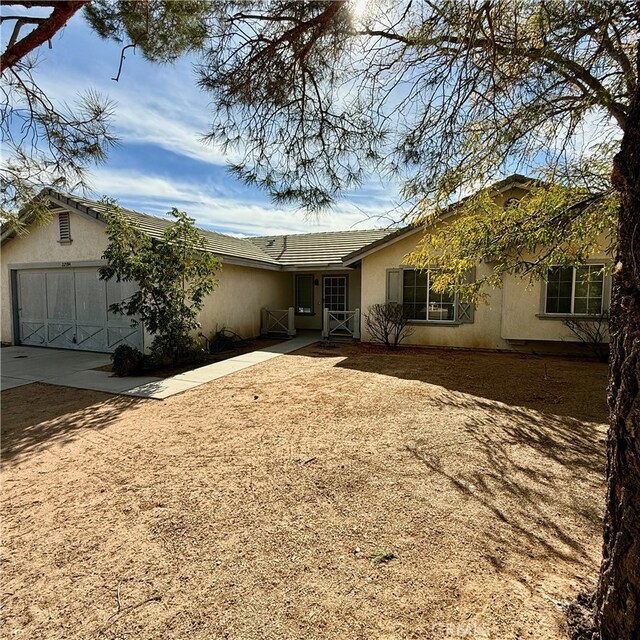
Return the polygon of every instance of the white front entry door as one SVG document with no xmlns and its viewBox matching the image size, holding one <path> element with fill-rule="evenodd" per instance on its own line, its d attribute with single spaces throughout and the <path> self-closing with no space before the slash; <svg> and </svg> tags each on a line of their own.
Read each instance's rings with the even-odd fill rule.
<svg viewBox="0 0 640 640">
<path fill-rule="evenodd" d="M 347 311 L 347 276 L 323 276 L 323 308 L 329 309 L 329 312 L 343 312 Z M 335 331 L 345 319 L 345 315 L 341 313 L 335 313 L 335 315 L 329 315 L 329 331 Z"/>
</svg>

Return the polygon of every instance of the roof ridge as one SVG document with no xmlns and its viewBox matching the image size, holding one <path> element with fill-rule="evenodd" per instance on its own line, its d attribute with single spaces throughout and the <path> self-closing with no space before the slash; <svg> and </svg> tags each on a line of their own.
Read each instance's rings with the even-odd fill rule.
<svg viewBox="0 0 640 640">
<path fill-rule="evenodd" d="M 253 240 L 272 238 L 298 236 L 303 236 L 327 234 L 363 233 L 370 232 L 386 232 L 391 233 L 398 227 L 375 227 L 377 228 L 357 229 L 323 231 L 318 231 L 299 233 L 295 233 L 273 234 L 257 236 L 246 236 L 246 239 Z"/>
</svg>

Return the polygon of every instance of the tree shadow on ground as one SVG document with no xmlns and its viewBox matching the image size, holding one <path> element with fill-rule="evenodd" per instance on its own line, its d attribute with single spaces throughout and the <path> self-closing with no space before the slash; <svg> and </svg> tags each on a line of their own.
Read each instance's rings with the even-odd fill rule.
<svg viewBox="0 0 640 640">
<path fill-rule="evenodd" d="M 461 520 L 472 536 L 474 527 L 482 525 L 483 544 L 487 559 L 502 572 L 506 555 L 515 558 L 528 555 L 576 563 L 593 568 L 593 540 L 600 539 L 604 487 L 607 367 L 598 362 L 559 357 L 438 349 L 408 349 L 393 353 L 368 346 L 346 345 L 333 354 L 342 357 L 335 367 L 424 383 L 424 388 L 412 384 L 398 390 L 416 410 L 415 418 L 420 434 L 406 440 L 406 451 L 425 468 L 424 482 L 445 491 L 453 490 L 452 498 L 470 512 Z M 439 436 L 446 429 L 439 425 L 432 438 L 425 435 L 441 415 L 452 431 L 442 440 Z"/>
<path fill-rule="evenodd" d="M 14 460 L 21 460 L 54 444 L 63 445 L 73 441 L 81 430 L 102 430 L 106 428 L 121 416 L 123 412 L 143 402 L 143 400 L 93 391 L 36 383 L 2 392 L 2 437 L 0 450 L 2 463 Z"/>
<path fill-rule="evenodd" d="M 593 360 L 554 356 L 542 356 L 514 353 L 438 348 L 402 348 L 397 351 L 390 351 L 376 345 L 364 344 L 344 344 L 335 349 L 310 348 L 299 354 L 317 357 L 343 357 L 336 367 L 410 380 L 414 380 L 514 406 L 526 407 L 582 420 L 606 422 L 608 413 L 606 402 L 607 365 Z"/>
<path fill-rule="evenodd" d="M 466 465 L 461 470 L 453 451 L 434 451 L 427 440 L 421 439 L 407 447 L 410 453 L 423 464 L 430 476 L 437 476 L 463 498 L 489 514 L 495 526 L 485 530 L 488 559 L 498 567 L 502 563 L 497 551 L 509 540 L 512 551 L 526 546 L 532 554 L 547 556 L 555 560 L 576 561 L 589 564 L 589 551 L 583 542 L 600 534 L 605 450 L 603 441 L 604 425 L 546 413 L 452 392 L 445 392 L 432 401 L 438 409 L 462 412 L 465 418 L 462 430 L 468 440 L 465 448 L 469 452 Z"/>
</svg>

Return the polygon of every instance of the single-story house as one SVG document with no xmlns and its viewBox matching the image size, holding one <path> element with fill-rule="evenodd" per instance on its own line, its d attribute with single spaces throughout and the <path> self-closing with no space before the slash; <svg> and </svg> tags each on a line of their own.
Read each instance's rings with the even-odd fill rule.
<svg viewBox="0 0 640 640">
<path fill-rule="evenodd" d="M 502 289 L 491 290 L 488 301 L 474 308 L 452 296 L 431 291 L 429 272 L 418 272 L 404 264 L 404 259 L 416 246 L 425 228 L 409 227 L 398 229 L 357 230 L 242 238 L 201 230 L 207 249 L 223 261 L 218 287 L 209 297 L 201 314 L 202 333 L 210 336 L 218 328 L 226 327 L 247 338 L 275 330 L 292 335 L 298 330 L 316 330 L 326 336 L 340 335 L 371 340 L 362 318 L 371 304 L 393 301 L 408 306 L 414 331 L 406 344 L 532 351 L 570 351 L 577 339 L 563 323 L 563 318 L 596 316 L 607 308 L 611 281 L 601 268 L 611 260 L 604 252 L 593 254 L 585 267 L 554 269 L 547 282 L 529 283 L 516 276 L 505 276 Z M 97 274 L 107 242 L 105 219 L 108 211 L 102 203 L 49 189 L 46 193 L 52 215 L 47 223 L 32 227 L 23 235 L 4 228 L 1 238 L 1 341 L 7 343 L 108 352 L 125 343 L 146 350 L 152 341 L 141 326 L 132 327 L 129 318 L 109 313 L 109 305 L 131 294 L 133 283 L 102 282 Z M 498 199 L 506 200 L 526 194 L 526 177 L 513 175 L 494 186 Z M 132 220 L 151 237 L 159 237 L 170 220 L 127 210 Z M 491 269 L 490 265 L 479 263 L 476 268 L 478 275 Z"/>
</svg>

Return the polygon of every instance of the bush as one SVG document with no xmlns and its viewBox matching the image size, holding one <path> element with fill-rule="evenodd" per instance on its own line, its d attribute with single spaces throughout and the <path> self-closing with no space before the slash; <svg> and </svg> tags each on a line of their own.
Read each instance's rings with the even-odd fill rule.
<svg viewBox="0 0 640 640">
<path fill-rule="evenodd" d="M 207 353 L 197 341 L 196 339 L 189 335 L 183 336 L 179 335 L 167 336 L 159 334 L 153 340 L 150 350 L 151 361 L 153 367 L 163 367 L 187 364 L 195 364 L 203 361 L 207 358 Z"/>
<path fill-rule="evenodd" d="M 111 357 L 112 363 L 113 374 L 120 377 L 137 375 L 142 372 L 144 365 L 144 356 L 137 348 L 126 345 L 121 345 L 115 349 Z"/>
<path fill-rule="evenodd" d="M 597 316 L 584 318 L 576 317 L 564 319 L 563 324 L 578 338 L 588 347 L 600 362 L 607 362 L 609 357 L 609 347 L 607 339 L 607 335 L 609 323 L 609 315 L 607 310 Z"/>
<path fill-rule="evenodd" d="M 396 303 L 388 303 L 384 304 L 375 304 L 370 306 L 367 312 L 364 316 L 367 328 L 374 341 L 384 344 L 388 349 L 396 349 L 402 341 L 413 333 L 413 329 L 407 326 L 409 319 L 408 313 L 404 306 Z"/>
<path fill-rule="evenodd" d="M 209 342 L 209 351 L 212 353 L 219 353 L 236 349 L 238 345 L 242 343 L 243 341 L 242 337 L 226 327 L 222 327 L 222 329 L 216 330 L 212 338 Z"/>
</svg>

